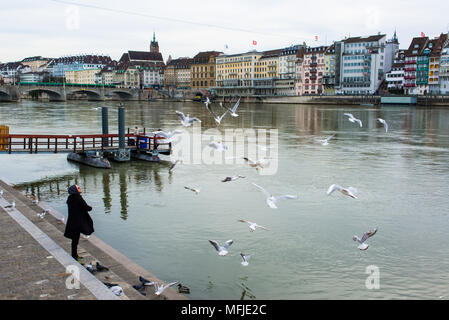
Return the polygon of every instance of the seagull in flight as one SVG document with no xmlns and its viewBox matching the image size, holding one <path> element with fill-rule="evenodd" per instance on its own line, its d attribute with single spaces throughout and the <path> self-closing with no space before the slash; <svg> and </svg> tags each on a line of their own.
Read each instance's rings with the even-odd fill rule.
<svg viewBox="0 0 449 320">
<path fill-rule="evenodd" d="M 329 140 L 333 138 L 336 135 L 334 134 L 324 139 L 316 139 L 324 146 L 325 146 L 329 144 Z"/>
<path fill-rule="evenodd" d="M 245 178 L 245 176 L 237 175 L 231 177 L 227 177 L 223 180 L 220 181 L 224 182 L 234 181 L 240 178 Z"/>
<path fill-rule="evenodd" d="M 383 119 L 381 118 L 377 118 L 378 121 L 383 124 L 384 128 L 385 128 L 385 132 L 389 131 L 388 130 L 388 126 L 387 122 Z"/>
<path fill-rule="evenodd" d="M 184 186 L 185 189 L 190 190 L 194 192 L 196 193 L 194 194 L 199 194 L 200 190 L 200 189 L 193 188 L 186 186 Z"/>
<path fill-rule="evenodd" d="M 252 232 L 256 230 L 256 228 L 260 228 L 268 231 L 270 230 L 268 229 L 263 226 L 257 224 L 257 223 L 241 219 L 237 221 L 241 222 L 250 224 L 249 225 L 250 231 L 251 232 Z"/>
<path fill-rule="evenodd" d="M 228 254 L 228 250 L 230 246 L 233 242 L 233 240 L 229 240 L 225 242 L 224 246 L 220 246 L 218 242 L 214 240 L 209 240 L 209 241 L 214 247 L 217 251 L 220 256 L 224 256 Z"/>
<path fill-rule="evenodd" d="M 266 161 L 269 158 L 265 158 L 259 159 L 255 161 L 249 158 L 245 157 L 242 159 L 246 160 L 251 167 L 256 168 L 256 170 L 259 170 L 259 168 L 264 168 L 263 166 Z"/>
<path fill-rule="evenodd" d="M 4 208 L 15 208 L 15 201 L 14 201 L 10 204 L 5 206 Z"/>
<path fill-rule="evenodd" d="M 365 243 L 366 240 L 371 237 L 377 232 L 377 228 L 367 232 L 364 234 L 363 235 L 361 239 L 357 236 L 355 235 L 353 236 L 353 240 L 359 243 L 358 247 L 360 250 L 364 250 L 368 249 L 369 245 Z"/>
<path fill-rule="evenodd" d="M 228 149 L 228 147 L 221 142 L 216 142 L 214 141 L 210 143 L 209 144 L 210 147 L 215 149 L 219 151 L 224 151 Z"/>
<path fill-rule="evenodd" d="M 349 117 L 348 120 L 353 123 L 358 122 L 361 128 L 362 126 L 362 122 L 361 120 L 356 118 L 350 113 L 345 113 L 343 114 Z"/>
<path fill-rule="evenodd" d="M 344 188 L 342 186 L 335 184 L 333 184 L 328 188 L 327 195 L 329 195 L 335 191 L 336 190 L 340 191 L 343 194 L 352 198 L 357 199 L 357 197 L 355 194 L 359 193 L 358 192 L 355 188 L 352 187 Z"/>
<path fill-rule="evenodd" d="M 202 121 L 195 117 L 191 118 L 190 118 L 188 113 L 187 116 L 183 115 L 185 114 L 179 111 L 175 111 L 178 116 L 180 117 L 182 125 L 186 127 L 187 127 L 191 126 L 194 121 L 198 121 L 200 122 Z"/>
<path fill-rule="evenodd" d="M 164 284 L 159 285 L 159 284 L 155 282 L 154 285 L 155 290 L 155 294 L 159 296 L 160 295 L 161 295 L 163 291 L 172 286 L 178 283 L 180 281 L 175 281 L 177 282 L 173 282 L 166 284 L 168 285 L 162 285 Z"/>
<path fill-rule="evenodd" d="M 254 183 L 251 183 L 263 192 L 266 196 L 266 202 L 267 204 L 270 208 L 275 209 L 277 208 L 276 204 L 279 200 L 286 199 L 295 199 L 298 197 L 294 195 L 284 195 L 276 197 L 275 197 L 268 192 L 267 190 L 260 186 Z"/>
<path fill-rule="evenodd" d="M 248 266 L 249 263 L 248 262 L 249 258 L 250 260 L 251 255 L 245 255 L 242 253 L 240 253 L 240 254 L 242 258 L 242 262 L 240 263 L 244 266 Z"/>
<path fill-rule="evenodd" d="M 157 137 L 165 137 L 163 138 L 168 139 L 167 142 L 171 142 L 171 139 L 174 135 L 182 133 L 182 131 L 178 130 L 173 130 L 175 131 L 170 131 L 166 133 L 167 132 L 161 131 L 157 131 L 153 132 L 154 136 Z"/>
<path fill-rule="evenodd" d="M 231 116 L 234 117 L 238 117 L 238 113 L 237 115 L 236 111 L 239 106 L 241 98 L 239 96 L 239 98 L 235 104 L 232 109 L 228 108 L 222 105 L 224 104 L 220 103 L 220 107 L 221 106 L 230 112 Z"/>
</svg>

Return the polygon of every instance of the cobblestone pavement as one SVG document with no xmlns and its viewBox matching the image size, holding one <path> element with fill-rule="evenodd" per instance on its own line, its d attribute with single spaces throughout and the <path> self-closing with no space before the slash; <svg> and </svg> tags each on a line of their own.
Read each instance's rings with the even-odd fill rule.
<svg viewBox="0 0 449 320">
<path fill-rule="evenodd" d="M 37 241 L 20 225 L 0 206 L 0 299 L 95 299 L 95 295 L 90 292 L 85 286 L 81 285 L 79 289 L 67 289 L 65 284 L 68 277 L 64 266 L 60 263 Z M 160 296 L 155 296 L 153 287 L 146 287 L 143 295 L 134 289 L 133 285 L 140 284 L 137 277 L 140 275 L 152 281 L 161 281 L 153 275 L 127 258 L 117 251 L 93 235 L 88 240 L 81 237 L 78 249 L 78 254 L 83 257 L 84 264 L 92 263 L 94 267 L 97 260 L 101 265 L 109 267 L 109 271 L 94 274 L 98 280 L 120 285 L 123 289 L 124 294 L 119 298 L 123 300 L 158 300 L 187 299 L 184 295 L 180 294 L 173 288 L 169 288 Z M 9 202 L 15 201 L 17 210 L 37 227 L 66 252 L 70 253 L 70 240 L 62 236 L 66 225 L 62 220 L 63 215 L 44 204 L 35 204 L 20 191 L 0 180 L 0 190 L 4 190 L 3 198 Z M 47 214 L 43 220 L 36 215 L 49 207 L 51 214 Z"/>
</svg>

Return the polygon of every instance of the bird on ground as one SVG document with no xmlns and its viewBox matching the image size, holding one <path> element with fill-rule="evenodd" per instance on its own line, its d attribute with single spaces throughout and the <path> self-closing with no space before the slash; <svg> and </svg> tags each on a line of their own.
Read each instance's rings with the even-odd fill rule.
<svg viewBox="0 0 449 320">
<path fill-rule="evenodd" d="M 33 199 L 35 200 L 32 200 L 32 203 L 37 205 L 39 201 L 37 199 Z"/>
<path fill-rule="evenodd" d="M 251 255 L 245 255 L 242 253 L 240 253 L 240 254 L 242 258 L 242 260 L 241 265 L 246 266 L 250 265 L 249 264 L 248 260 L 250 259 Z"/>
<path fill-rule="evenodd" d="M 5 206 L 4 208 L 15 208 L 15 201 L 14 201 L 10 204 Z"/>
<path fill-rule="evenodd" d="M 45 210 L 41 213 L 38 213 L 37 216 L 38 216 L 42 219 L 44 218 L 46 214 L 50 212 L 51 211 L 47 209 Z"/>
<path fill-rule="evenodd" d="M 92 263 L 89 263 L 86 267 L 86 269 L 91 273 L 93 274 L 97 271 L 93 269 Z"/>
<path fill-rule="evenodd" d="M 332 135 L 324 139 L 316 139 L 324 146 L 325 146 L 329 144 L 329 140 L 333 138 L 335 135 L 336 134 L 332 134 Z"/>
<path fill-rule="evenodd" d="M 229 240 L 225 242 L 224 246 L 220 246 L 218 242 L 214 240 L 209 240 L 209 241 L 214 247 L 217 251 L 220 256 L 224 256 L 228 254 L 228 250 L 230 246 L 233 242 L 233 240 Z"/>
<path fill-rule="evenodd" d="M 188 187 L 189 186 L 184 186 L 185 189 L 190 190 L 194 192 L 196 193 L 194 194 L 198 194 L 200 193 L 200 189 Z"/>
<path fill-rule="evenodd" d="M 266 196 L 266 202 L 269 207 L 273 209 L 275 209 L 277 208 L 276 204 L 279 200 L 286 199 L 295 199 L 298 197 L 294 195 L 283 195 L 276 197 L 275 197 L 268 192 L 267 190 L 260 186 L 254 183 L 251 183 L 263 192 Z"/>
<path fill-rule="evenodd" d="M 121 286 L 117 285 L 115 286 L 113 286 L 109 288 L 116 296 L 120 296 L 123 295 L 123 290 Z"/>
<path fill-rule="evenodd" d="M 260 228 L 268 231 L 270 230 L 265 227 L 257 224 L 257 223 L 249 221 L 242 219 L 237 220 L 240 222 L 247 223 L 249 224 L 250 232 L 252 232 L 256 230 L 256 228 Z"/>
<path fill-rule="evenodd" d="M 352 187 L 344 188 L 339 185 L 335 184 L 333 184 L 328 188 L 327 195 L 329 195 L 332 193 L 336 190 L 340 191 L 343 194 L 352 198 L 357 199 L 357 197 L 355 194 L 359 193 L 358 192 L 355 188 Z"/>
<path fill-rule="evenodd" d="M 236 111 L 239 106 L 241 98 L 239 96 L 239 99 L 237 101 L 234 105 L 232 109 L 226 107 L 222 104 L 220 104 L 222 107 L 229 111 L 232 117 L 238 117 L 238 113 L 237 115 Z"/>
<path fill-rule="evenodd" d="M 228 149 L 229 148 L 220 141 L 218 142 L 212 141 L 214 142 L 209 143 L 209 147 L 213 148 L 219 151 L 224 151 Z"/>
<path fill-rule="evenodd" d="M 234 181 L 240 178 L 245 178 L 245 176 L 238 175 L 234 175 L 236 176 L 227 177 L 223 180 L 220 181 L 225 182 Z"/>
<path fill-rule="evenodd" d="M 162 285 L 160 285 L 155 282 L 154 285 L 155 290 L 155 294 L 159 296 L 163 291 L 172 286 L 178 283 L 178 281 L 174 282 L 172 282 L 167 284 L 167 285 L 160 284 Z"/>
<path fill-rule="evenodd" d="M 360 250 L 364 250 L 368 249 L 369 245 L 365 243 L 366 240 L 371 237 L 377 232 L 377 228 L 367 232 L 364 234 L 363 235 L 361 239 L 357 236 L 355 235 L 353 236 L 353 240 L 359 243 L 358 247 Z"/>
<path fill-rule="evenodd" d="M 169 169 L 169 173 L 171 173 L 173 169 L 176 165 L 179 161 L 180 163 L 180 160 L 176 160 L 175 162 L 172 162 L 172 164 L 170 168 Z"/>
<path fill-rule="evenodd" d="M 142 284 L 144 286 L 150 286 L 154 285 L 154 282 L 152 281 L 150 281 L 146 279 L 141 276 L 139 276 L 139 280 Z"/>
<path fill-rule="evenodd" d="M 109 271 L 109 268 L 106 267 L 99 264 L 98 260 L 96 263 L 96 270 L 100 272 L 104 272 Z"/>
<path fill-rule="evenodd" d="M 377 118 L 378 121 L 383 124 L 384 128 L 385 128 L 385 132 L 389 131 L 388 130 L 388 126 L 387 122 L 383 119 L 379 118 Z"/>
<path fill-rule="evenodd" d="M 4 191 L 2 190 L 0 190 L 0 197 L 4 197 L 3 196 Z"/>
<path fill-rule="evenodd" d="M 264 168 L 264 166 L 263 166 L 266 162 L 267 158 L 258 159 L 255 161 L 247 157 L 242 158 L 247 161 L 250 166 L 257 169 L 255 170 L 259 170 L 259 168 Z"/>
<path fill-rule="evenodd" d="M 361 128 L 362 126 L 362 122 L 361 120 L 356 118 L 350 113 L 345 113 L 343 114 L 349 117 L 348 120 L 353 123 L 358 122 Z"/>
<path fill-rule="evenodd" d="M 163 142 L 170 142 L 172 141 L 172 137 L 177 134 L 181 134 L 183 132 L 179 130 L 175 130 L 173 131 L 166 132 L 162 131 L 156 131 L 151 133 L 153 133 L 155 137 L 164 137 L 166 140 Z"/>
<path fill-rule="evenodd" d="M 178 291 L 179 293 L 183 293 L 190 294 L 190 290 L 187 286 L 183 286 L 180 282 L 178 285 Z"/>
<path fill-rule="evenodd" d="M 181 120 L 181 124 L 186 127 L 187 127 L 191 126 L 194 121 L 198 121 L 200 122 L 202 121 L 195 117 L 191 118 L 190 118 L 188 113 L 187 116 L 183 115 L 185 114 L 179 111 L 175 111 L 178 116 L 179 116 Z"/>
</svg>

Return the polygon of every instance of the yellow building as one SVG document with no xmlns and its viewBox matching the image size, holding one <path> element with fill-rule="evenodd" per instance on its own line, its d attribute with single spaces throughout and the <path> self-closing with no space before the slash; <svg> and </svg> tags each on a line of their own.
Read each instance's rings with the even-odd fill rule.
<svg viewBox="0 0 449 320">
<path fill-rule="evenodd" d="M 223 53 L 221 52 L 213 51 L 199 52 L 193 59 L 190 68 L 190 88 L 208 88 L 215 87 L 216 71 L 216 57 Z"/>
<path fill-rule="evenodd" d="M 95 84 L 95 78 L 96 80 L 95 74 L 100 73 L 101 69 L 85 69 L 87 70 L 70 71 L 66 71 L 65 76 L 66 80 L 65 81 L 68 85 L 69 83 L 76 84 Z"/>
<path fill-rule="evenodd" d="M 174 59 L 170 61 L 167 65 L 166 69 L 164 71 L 164 86 L 172 86 L 180 88 L 189 88 L 191 83 L 191 68 L 192 58 L 180 58 L 178 59 Z"/>
</svg>

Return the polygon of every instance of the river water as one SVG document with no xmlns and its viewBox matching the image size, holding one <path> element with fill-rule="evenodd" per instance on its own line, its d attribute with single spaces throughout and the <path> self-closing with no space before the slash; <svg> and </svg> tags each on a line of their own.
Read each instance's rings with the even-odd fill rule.
<svg viewBox="0 0 449 320">
<path fill-rule="evenodd" d="M 240 104 L 237 118 L 226 116 L 218 129 L 274 129 L 278 132 L 276 148 L 266 151 L 277 169 L 271 174 L 262 174 L 244 163 L 206 164 L 178 163 L 171 174 L 168 165 L 135 161 L 127 163 L 113 163 L 110 171 L 68 162 L 65 154 L 0 154 L 0 175 L 66 214 L 67 187 L 76 182 L 84 190 L 83 196 L 93 208 L 92 215 L 97 236 L 164 281 L 179 281 L 190 288 L 192 299 L 444 299 L 449 297 L 449 199 L 449 109 L 442 108 L 339 106 Z M 101 111 L 94 108 L 109 106 L 110 133 L 117 132 L 117 102 L 70 101 L 61 103 L 24 101 L 0 104 L 0 124 L 9 124 L 11 133 L 69 134 L 82 133 L 101 133 Z M 126 102 L 126 126 L 132 128 L 136 125 L 151 130 L 194 129 L 181 127 L 175 109 L 202 119 L 200 131 L 217 127 L 204 105 L 192 102 Z M 251 182 L 263 186 L 275 195 L 294 194 L 298 199 L 278 201 L 278 209 L 268 208 L 264 195 Z M 357 200 L 336 192 L 327 197 L 327 188 L 333 183 L 355 187 L 359 192 Z M 368 240 L 369 249 L 361 252 L 352 238 L 376 227 L 377 234 Z M 229 239 L 234 240 L 226 257 L 219 256 L 210 243 L 209 238 L 222 244 Z M 253 221 L 270 229 L 252 231 L 237 219 Z M 363 128 L 348 121 L 345 112 L 349 112 L 363 121 Z M 224 183 L 219 180 L 234 174 L 241 174 L 247 178 Z M 240 251 L 251 256 L 248 267 L 241 266 Z M 315 140 L 336 133 L 325 147 Z M 385 119 L 389 126 L 388 132 L 375 120 L 379 117 Z M 184 186 L 201 188 L 199 195 L 187 190 Z M 213 105 L 218 114 L 220 107 Z"/>
</svg>

